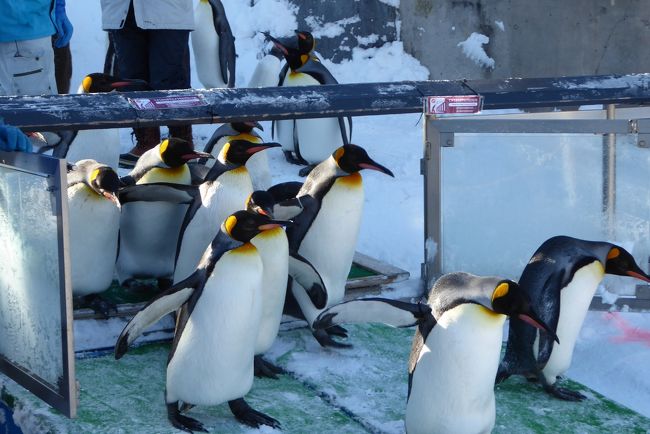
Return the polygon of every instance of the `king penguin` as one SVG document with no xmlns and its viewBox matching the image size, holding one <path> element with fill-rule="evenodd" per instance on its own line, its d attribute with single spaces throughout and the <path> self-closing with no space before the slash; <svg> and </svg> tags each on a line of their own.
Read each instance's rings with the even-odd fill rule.
<svg viewBox="0 0 650 434">
<path fill-rule="evenodd" d="M 313 325 L 322 330 L 347 322 L 381 322 L 398 327 L 417 325 L 408 365 L 408 394 L 405 418 L 406 432 L 410 434 L 455 433 L 490 433 L 494 426 L 496 413 L 493 379 L 498 367 L 503 335 L 503 326 L 506 316 L 521 318 L 555 336 L 532 308 L 526 295 L 515 282 L 492 276 L 485 277 L 457 271 L 440 277 L 430 291 L 426 305 L 376 298 L 354 300 L 337 305 L 323 312 Z"/>
<path fill-rule="evenodd" d="M 111 167 L 87 159 L 76 162 L 68 173 L 68 185 L 67 190 L 69 214 L 69 229 L 72 291 L 74 296 L 84 297 L 83 305 L 87 305 L 107 317 L 112 306 L 97 295 L 109 287 L 113 279 L 117 249 L 120 214 L 120 204 L 116 195 L 120 185 L 118 176 Z"/>
<path fill-rule="evenodd" d="M 581 393 L 557 386 L 556 379 L 569 368 L 578 335 L 595 291 L 605 274 L 628 276 L 650 282 L 650 276 L 641 270 L 630 253 L 621 247 L 607 242 L 588 241 L 565 236 L 556 236 L 545 241 L 536 251 L 522 272 L 519 284 L 532 300 L 533 307 L 538 311 L 541 317 L 555 332 L 561 343 L 555 343 L 524 322 L 516 319 L 510 321 L 508 339 L 505 356 L 500 365 L 496 381 L 500 382 L 512 375 L 518 374 L 539 380 L 548 393 L 561 399 L 575 401 L 585 399 Z"/>
<path fill-rule="evenodd" d="M 165 400 L 169 422 L 183 431 L 206 431 L 200 422 L 182 414 L 179 405 L 217 405 L 227 401 L 232 412 L 239 421 L 251 426 L 268 425 L 279 429 L 278 421 L 251 408 L 243 398 L 251 388 L 253 381 L 253 363 L 255 342 L 258 331 L 261 311 L 261 292 L 263 284 L 263 265 L 258 249 L 249 241 L 261 232 L 275 229 L 281 224 L 263 215 L 246 211 L 238 211 L 227 218 L 204 254 L 198 267 L 190 276 L 157 296 L 127 324 L 116 342 L 115 359 L 121 358 L 131 344 L 147 327 L 174 310 L 180 308 L 167 367 Z"/>
<path fill-rule="evenodd" d="M 218 0 L 200 0 L 195 9 L 195 29 L 191 34 L 192 44 L 197 72 L 199 79 L 205 88 L 220 88 L 227 87 L 231 88 L 235 86 L 235 62 L 236 58 L 235 41 L 222 2 Z"/>
<path fill-rule="evenodd" d="M 118 277 L 121 284 L 133 278 L 157 278 L 162 286 L 167 285 L 173 276 L 174 262 L 179 234 L 187 206 L 163 201 L 153 202 L 131 200 L 123 203 L 120 225 L 120 238 L 119 251 L 116 265 Z M 211 157 L 211 155 L 194 150 L 188 141 L 170 137 L 142 155 L 130 173 L 120 180 L 126 185 L 141 185 L 150 183 L 163 182 L 190 185 L 191 176 L 186 162 L 194 159 Z"/>
<path fill-rule="evenodd" d="M 347 129 L 343 117 L 331 118 L 288 120 L 277 121 L 274 125 L 274 134 L 277 133 L 278 140 L 282 145 L 286 159 L 291 163 L 305 165 L 315 165 L 326 159 L 336 149 L 345 144 L 349 143 L 351 132 L 351 119 Z M 313 56 L 303 52 L 306 48 L 298 43 L 290 45 L 270 36 L 276 47 L 283 53 L 290 71 L 283 76 L 281 72 L 279 86 L 305 86 L 334 84 L 338 83 L 326 67 Z"/>
<path fill-rule="evenodd" d="M 254 143 L 263 143 L 262 139 L 255 129 L 263 130 L 259 122 L 251 121 L 246 122 L 234 122 L 221 125 L 213 134 L 204 147 L 204 151 L 209 153 L 217 158 L 225 143 L 235 140 L 247 140 Z M 245 165 L 251 177 L 254 190 L 265 190 L 271 186 L 271 178 L 267 153 L 265 152 L 258 152 L 250 156 Z M 208 167 L 212 167 L 215 160 L 207 160 L 204 164 Z"/>
<path fill-rule="evenodd" d="M 66 159 L 69 163 L 85 159 L 91 159 L 109 166 L 117 171 L 119 159 L 120 147 L 119 129 L 111 128 L 109 129 L 83 130 L 66 130 L 58 132 L 60 139 L 55 145 L 41 148 L 38 152 L 43 153 L 52 148 L 52 155 L 57 158 Z M 98 93 L 105 93 L 117 91 L 151 90 L 149 86 L 144 80 L 124 79 L 101 73 L 92 73 L 84 77 L 77 93 L 81 94 Z"/>
<path fill-rule="evenodd" d="M 390 176 L 394 176 L 390 170 L 371 159 L 362 147 L 350 144 L 336 149 L 330 157 L 315 167 L 307 177 L 296 198 L 302 210 L 295 216 L 286 215 L 282 217 L 291 217 L 294 223 L 287 228 L 290 250 L 299 254 L 312 263 L 323 279 L 327 290 L 327 307 L 337 303 L 343 299 L 347 277 L 351 267 L 361 220 L 364 198 L 362 179 L 359 171 L 363 169 L 376 170 Z M 310 325 L 322 309 L 315 307 L 304 287 L 292 280 L 291 287 L 291 294 L 286 312 L 299 317 L 304 317 Z M 313 332 L 320 345 L 345 346 L 331 338 L 330 334 L 346 335 L 344 329 L 335 328 L 325 331 L 321 329 Z M 300 308 L 296 311 L 295 301 Z"/>
</svg>

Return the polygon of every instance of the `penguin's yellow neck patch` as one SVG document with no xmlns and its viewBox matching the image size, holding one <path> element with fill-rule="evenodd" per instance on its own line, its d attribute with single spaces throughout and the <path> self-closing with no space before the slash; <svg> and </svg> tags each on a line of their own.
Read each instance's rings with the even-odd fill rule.
<svg viewBox="0 0 650 434">
<path fill-rule="evenodd" d="M 277 227 L 272 229 L 266 230 L 256 236 L 265 239 L 273 238 L 274 237 L 279 236 L 284 232 L 282 228 L 281 227 Z"/>
<path fill-rule="evenodd" d="M 495 320 L 501 320 L 505 315 L 493 311 L 481 305 L 479 311 L 487 317 L 487 318 Z"/>
<path fill-rule="evenodd" d="M 247 140 L 254 143 L 261 143 L 261 139 L 258 137 L 248 133 L 241 133 L 232 137 L 234 138 L 243 140 Z"/>
<path fill-rule="evenodd" d="M 340 177 L 337 181 L 340 185 L 348 187 L 361 187 L 362 185 L 362 179 L 361 174 L 357 172 L 343 177 Z"/>
<path fill-rule="evenodd" d="M 258 253 L 256 247 L 252 244 L 248 242 L 237 248 L 231 251 L 235 254 L 239 254 L 248 255 L 254 254 Z"/>
</svg>

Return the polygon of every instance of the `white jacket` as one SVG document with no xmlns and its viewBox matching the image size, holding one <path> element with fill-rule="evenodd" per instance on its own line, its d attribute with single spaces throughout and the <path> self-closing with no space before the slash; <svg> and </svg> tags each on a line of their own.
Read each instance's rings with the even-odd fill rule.
<svg viewBox="0 0 650 434">
<path fill-rule="evenodd" d="M 138 26 L 143 29 L 194 30 L 194 21 L 193 4 L 192 0 L 133 0 L 135 19 Z M 103 30 L 121 29 L 125 22 L 131 0 L 101 0 L 102 20 L 102 26 Z"/>
</svg>

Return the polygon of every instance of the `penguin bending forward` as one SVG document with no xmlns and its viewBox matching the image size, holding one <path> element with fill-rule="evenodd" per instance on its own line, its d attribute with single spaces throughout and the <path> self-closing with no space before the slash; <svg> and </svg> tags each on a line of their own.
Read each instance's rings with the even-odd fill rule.
<svg viewBox="0 0 650 434">
<path fill-rule="evenodd" d="M 575 401 L 584 399 L 583 394 L 557 386 L 556 381 L 570 366 L 575 345 L 581 327 L 594 294 L 605 274 L 628 276 L 650 282 L 650 277 L 639 268 L 631 254 L 621 247 L 607 242 L 586 241 L 566 236 L 556 236 L 545 241 L 536 251 L 522 272 L 519 285 L 529 296 L 541 319 L 551 327 L 559 338 L 560 343 L 555 343 L 545 335 L 539 333 L 523 321 L 513 318 L 509 324 L 509 333 L 505 356 L 500 365 L 496 382 L 504 381 L 511 375 L 520 375 L 539 380 L 548 393 L 561 399 Z"/>
<path fill-rule="evenodd" d="M 132 342 L 149 326 L 167 314 L 179 308 L 175 333 L 167 366 L 165 399 L 169 421 L 177 428 L 187 431 L 206 431 L 199 421 L 181 414 L 180 402 L 185 406 L 204 405 L 217 405 L 227 401 L 236 418 L 241 422 L 254 427 L 265 425 L 279 428 L 278 421 L 251 408 L 243 398 L 252 386 L 254 349 L 260 320 L 263 267 L 259 252 L 250 240 L 261 232 L 272 230 L 284 223 L 273 220 L 266 216 L 246 211 L 238 211 L 225 220 L 219 232 L 206 251 L 196 271 L 187 278 L 157 296 L 127 324 L 117 341 L 115 351 L 116 360 L 123 356 Z M 271 232 L 270 237 L 281 235 Z"/>
<path fill-rule="evenodd" d="M 71 283 L 73 295 L 84 297 L 83 303 L 107 318 L 110 310 L 115 310 L 115 306 L 99 297 L 98 293 L 102 292 L 110 286 L 113 279 L 117 250 L 120 214 L 120 204 L 116 194 L 120 186 L 119 177 L 111 167 L 86 158 L 77 162 L 67 174 L 68 181 L 67 194 L 68 198 L 71 271 Z"/>
<path fill-rule="evenodd" d="M 364 169 L 375 170 L 394 177 L 390 170 L 371 159 L 363 148 L 350 144 L 339 148 L 327 159 L 315 167 L 307 177 L 296 198 L 291 201 L 300 212 L 294 216 L 282 214 L 284 218 L 292 218 L 294 223 L 287 228 L 290 250 L 299 254 L 308 260 L 318 271 L 325 284 L 327 292 L 327 306 L 339 303 L 343 298 L 347 279 L 354 255 L 364 201 L 362 178 L 359 172 Z M 294 280 L 290 285 L 291 290 L 285 312 L 295 316 L 305 318 L 310 326 L 322 308 L 315 306 L 306 288 Z M 344 329 L 336 327 L 326 330 L 315 330 L 314 336 L 322 346 L 347 346 L 333 340 L 330 335 L 347 336 Z"/>
<path fill-rule="evenodd" d="M 319 330 L 347 322 L 381 322 L 398 327 L 417 325 L 409 361 L 408 394 L 405 419 L 406 432 L 410 434 L 455 433 L 489 433 L 494 426 L 496 417 L 493 379 L 498 367 L 502 341 L 503 326 L 506 316 L 521 318 L 554 335 L 531 307 L 528 298 L 516 283 L 496 277 L 481 277 L 461 272 L 444 275 L 431 288 L 426 305 L 408 303 L 380 298 L 360 299 L 342 303 L 322 312 L 313 325 Z"/>
</svg>

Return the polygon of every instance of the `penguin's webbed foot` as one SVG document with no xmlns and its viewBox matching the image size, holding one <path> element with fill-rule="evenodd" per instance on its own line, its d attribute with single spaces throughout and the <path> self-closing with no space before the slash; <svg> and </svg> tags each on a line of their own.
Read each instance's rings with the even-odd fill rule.
<svg viewBox="0 0 650 434">
<path fill-rule="evenodd" d="M 208 432 L 205 428 L 202 423 L 192 418 L 185 416 L 181 415 L 178 409 L 178 402 L 173 402 L 175 403 L 167 404 L 168 419 L 173 426 L 183 431 L 191 433 L 195 431 L 204 432 Z"/>
<path fill-rule="evenodd" d="M 231 411 L 238 421 L 252 427 L 257 428 L 261 425 L 267 425 L 279 429 L 281 428 L 280 424 L 277 420 L 258 411 L 249 406 L 243 398 L 239 398 L 228 402 Z"/>
<path fill-rule="evenodd" d="M 343 338 L 347 338 L 348 337 L 348 333 L 346 329 L 338 325 L 334 325 L 325 329 L 326 333 L 331 336 L 338 336 Z"/>
<path fill-rule="evenodd" d="M 262 355 L 256 355 L 254 358 L 254 375 L 261 378 L 265 377 L 273 379 L 278 379 L 277 374 L 283 374 L 285 371 L 281 368 L 263 359 Z"/>
<path fill-rule="evenodd" d="M 317 166 L 313 164 L 310 164 L 305 167 L 299 170 L 298 175 L 302 177 L 304 177 L 308 176 L 311 171 Z"/>
<path fill-rule="evenodd" d="M 578 402 L 586 399 L 586 396 L 576 391 L 560 387 L 553 385 L 545 385 L 544 388 L 546 392 L 560 399 L 567 401 L 571 401 Z"/>
<path fill-rule="evenodd" d="M 315 338 L 322 347 L 346 348 L 350 348 L 353 346 L 350 344 L 343 343 L 333 340 L 326 330 L 320 330 L 314 330 L 312 333 Z"/>
<path fill-rule="evenodd" d="M 495 384 L 499 384 L 501 383 L 510 377 L 510 374 L 507 369 L 503 368 L 500 366 L 495 379 Z"/>
<path fill-rule="evenodd" d="M 101 316 L 105 319 L 109 319 L 111 311 L 117 314 L 117 305 L 114 303 L 105 299 L 97 294 L 92 294 L 82 297 L 81 302 L 82 306 L 87 307 L 91 309 L 96 313 Z"/>
<path fill-rule="evenodd" d="M 309 163 L 303 159 L 294 155 L 291 151 L 283 151 L 283 153 L 287 162 L 291 164 L 298 165 L 308 165 Z"/>
</svg>

